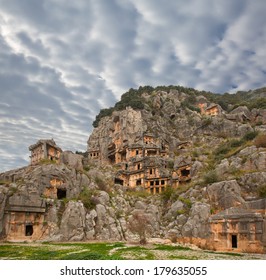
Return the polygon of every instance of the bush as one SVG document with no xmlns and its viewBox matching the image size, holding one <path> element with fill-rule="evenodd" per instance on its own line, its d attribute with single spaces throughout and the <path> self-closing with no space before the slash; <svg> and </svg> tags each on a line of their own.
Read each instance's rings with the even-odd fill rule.
<svg viewBox="0 0 266 280">
<path fill-rule="evenodd" d="M 266 198 L 266 185 L 263 185 L 259 187 L 258 190 L 258 195 L 262 198 Z"/>
<path fill-rule="evenodd" d="M 105 183 L 103 179 L 97 176 L 96 178 L 95 176 L 95 182 L 99 188 L 100 190 L 108 192 L 108 187 L 106 183 Z"/>
<path fill-rule="evenodd" d="M 192 207 L 192 203 L 190 199 L 181 197 L 180 196 L 179 200 L 184 203 L 187 207 L 188 208 L 190 209 Z"/>
<path fill-rule="evenodd" d="M 264 134 L 265 135 L 261 135 L 257 136 L 254 142 L 255 146 L 258 148 L 263 147 L 261 148 L 266 148 L 266 135 Z"/>
<path fill-rule="evenodd" d="M 219 181 L 219 178 L 215 170 L 213 170 L 209 171 L 209 172 L 205 174 L 204 179 L 204 183 L 207 184 L 211 184 Z"/>
<path fill-rule="evenodd" d="M 171 200 L 171 198 L 174 192 L 174 190 L 171 186 L 167 185 L 165 191 L 164 191 L 160 194 L 161 198 L 164 202 L 168 202 L 167 201 Z"/>
<path fill-rule="evenodd" d="M 254 139 L 258 134 L 258 132 L 256 131 L 251 131 L 253 132 L 249 132 L 244 135 L 242 139 L 245 141 L 250 141 Z"/>
<path fill-rule="evenodd" d="M 243 143 L 244 145 L 244 141 L 241 139 L 242 140 L 237 140 L 235 139 L 230 141 L 230 146 L 234 148 L 236 147 L 240 147 Z"/>
<path fill-rule="evenodd" d="M 89 190 L 88 188 L 84 188 L 80 194 L 79 195 L 78 199 L 83 203 L 84 207 L 90 210 L 94 209 L 97 203 L 95 198 L 94 195 L 96 195 L 96 191 L 94 190 Z"/>
</svg>

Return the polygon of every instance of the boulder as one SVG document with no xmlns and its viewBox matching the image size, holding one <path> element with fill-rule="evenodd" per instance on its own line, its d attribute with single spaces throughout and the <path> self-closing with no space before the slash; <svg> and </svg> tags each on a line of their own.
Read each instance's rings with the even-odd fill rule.
<svg viewBox="0 0 266 280">
<path fill-rule="evenodd" d="M 193 204 L 189 214 L 189 217 L 187 221 L 182 228 L 182 235 L 185 237 L 191 237 L 206 238 L 208 235 L 209 230 L 208 229 L 208 221 L 210 214 L 210 206 L 211 205 L 203 203 L 197 202 Z"/>
<path fill-rule="evenodd" d="M 227 208 L 239 206 L 239 205 L 244 204 L 244 200 L 241 195 L 241 189 L 236 180 L 232 180 L 228 181 L 224 181 L 215 183 L 212 184 L 207 186 L 207 195 L 211 203 L 216 207 L 220 209 L 227 209 Z"/>
<path fill-rule="evenodd" d="M 65 210 L 62 217 L 60 228 L 60 232 L 63 236 L 63 239 L 69 241 L 80 241 L 84 239 L 85 235 L 84 229 L 85 227 L 85 220 L 86 212 L 83 204 L 79 201 L 69 201 L 66 206 Z"/>
<path fill-rule="evenodd" d="M 60 158 L 60 163 L 64 164 L 73 168 L 76 170 L 83 170 L 83 167 L 82 162 L 83 156 L 78 154 L 74 154 L 73 152 L 69 151 L 65 151 L 61 153 Z"/>
</svg>

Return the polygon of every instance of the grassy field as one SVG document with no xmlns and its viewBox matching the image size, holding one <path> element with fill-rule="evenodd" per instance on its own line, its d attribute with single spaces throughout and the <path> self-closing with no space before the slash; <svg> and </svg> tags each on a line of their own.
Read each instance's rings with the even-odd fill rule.
<svg viewBox="0 0 266 280">
<path fill-rule="evenodd" d="M 75 260 L 143 260 L 173 260 L 177 259 L 196 260 L 226 259 L 230 260 L 235 259 L 241 260 L 256 259 L 266 259 L 266 255 L 227 253 L 222 253 L 199 250 L 195 250 L 175 244 L 171 245 L 167 245 L 157 244 L 142 246 L 123 243 L 82 243 L 0 243 L 0 259 L 5 260 Z"/>
</svg>

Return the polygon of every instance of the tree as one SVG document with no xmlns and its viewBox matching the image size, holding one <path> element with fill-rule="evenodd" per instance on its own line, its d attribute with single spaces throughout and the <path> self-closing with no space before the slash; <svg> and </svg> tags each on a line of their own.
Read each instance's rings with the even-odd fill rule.
<svg viewBox="0 0 266 280">
<path fill-rule="evenodd" d="M 140 244 L 145 244 L 147 243 L 147 239 L 146 238 L 149 233 L 151 233 L 151 222 L 147 214 L 146 214 L 142 211 L 137 211 L 139 212 L 134 212 L 132 216 L 129 219 L 128 224 L 128 228 L 131 232 L 136 234 L 139 236 L 139 240 Z"/>
</svg>

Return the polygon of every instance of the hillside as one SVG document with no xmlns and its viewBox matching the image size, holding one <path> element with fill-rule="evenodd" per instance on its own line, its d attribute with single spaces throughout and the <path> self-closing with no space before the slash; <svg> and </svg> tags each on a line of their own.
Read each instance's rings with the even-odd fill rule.
<svg viewBox="0 0 266 280">
<path fill-rule="evenodd" d="M 114 107 L 101 110 L 93 124 L 94 129 L 88 140 L 88 151 L 76 154 L 60 150 L 55 143 L 48 142 L 57 152 L 47 159 L 40 160 L 38 156 L 43 150 L 34 151 L 47 140 L 31 146 L 32 158 L 36 159 L 30 166 L 0 174 L 0 236 L 5 240 L 81 241 L 86 240 L 139 240 L 144 243 L 147 236 L 182 242 L 188 242 L 213 250 L 248 252 L 264 252 L 266 243 L 265 201 L 266 191 L 266 88 L 232 94 L 226 93 L 222 95 L 175 86 L 153 88 L 147 86 L 129 90 Z"/>
</svg>

